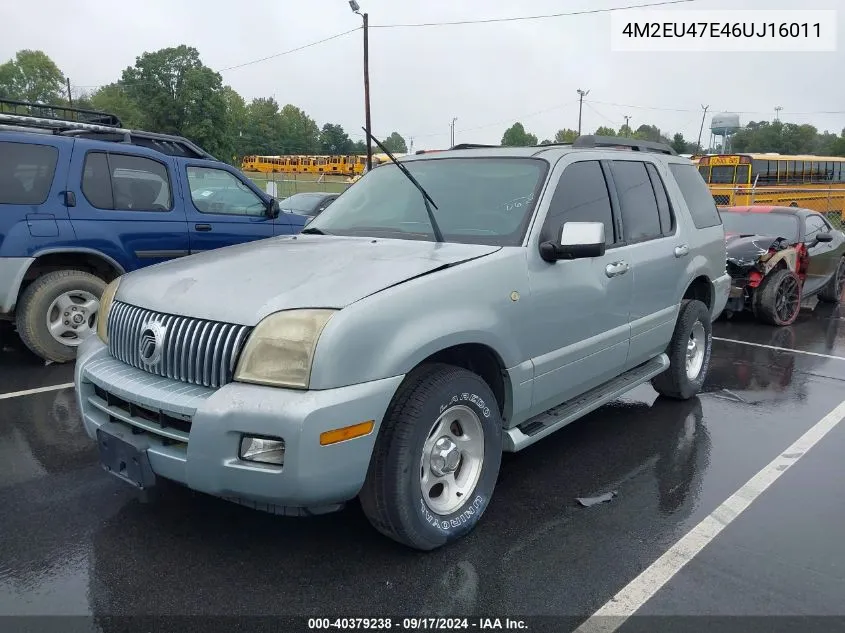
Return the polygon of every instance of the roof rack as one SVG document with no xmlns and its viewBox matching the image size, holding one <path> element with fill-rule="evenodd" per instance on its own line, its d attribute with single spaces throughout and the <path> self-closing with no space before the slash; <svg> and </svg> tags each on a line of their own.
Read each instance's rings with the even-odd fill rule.
<svg viewBox="0 0 845 633">
<path fill-rule="evenodd" d="M 610 147 L 622 149 L 629 149 L 633 151 L 647 151 L 672 155 L 678 155 L 671 147 L 666 144 L 623 137 L 600 136 L 590 135 L 581 135 L 573 142 L 572 146 L 576 148 L 587 148 Z"/>
<path fill-rule="evenodd" d="M 498 148 L 502 146 L 498 145 L 477 144 L 469 143 L 463 143 L 461 144 L 457 144 L 450 148 L 452 150 L 474 149 L 493 148 Z"/>
<path fill-rule="evenodd" d="M 216 160 L 216 158 L 189 140 L 180 136 L 125 129 L 119 117 L 109 113 L 85 109 L 0 99 L 0 126 L 9 125 L 19 129 L 24 128 L 49 132 L 55 135 L 72 136 L 137 145 L 156 150 L 168 155 Z"/>
</svg>

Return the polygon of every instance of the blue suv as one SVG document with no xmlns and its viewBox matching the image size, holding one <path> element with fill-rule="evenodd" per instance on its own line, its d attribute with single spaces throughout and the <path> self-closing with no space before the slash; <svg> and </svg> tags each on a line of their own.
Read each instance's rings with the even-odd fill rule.
<svg viewBox="0 0 845 633">
<path fill-rule="evenodd" d="M 220 161 L 183 137 L 123 129 L 118 116 L 82 109 L 0 100 L 0 319 L 14 320 L 23 343 L 43 359 L 55 362 L 73 361 L 79 343 L 95 330 L 100 297 L 108 282 L 124 273 L 172 259 L 243 242 L 299 232 L 310 218 L 294 213 L 280 213 L 277 200 L 263 192 L 238 170 Z"/>
</svg>

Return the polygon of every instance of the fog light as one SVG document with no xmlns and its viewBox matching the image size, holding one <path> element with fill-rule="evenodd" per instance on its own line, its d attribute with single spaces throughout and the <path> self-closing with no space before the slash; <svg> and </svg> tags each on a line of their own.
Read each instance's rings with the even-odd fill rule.
<svg viewBox="0 0 845 633">
<path fill-rule="evenodd" d="M 249 436 L 245 436 L 241 441 L 239 458 L 243 460 L 276 465 L 282 465 L 284 461 L 284 457 L 285 445 L 284 440 L 263 438 Z"/>
</svg>

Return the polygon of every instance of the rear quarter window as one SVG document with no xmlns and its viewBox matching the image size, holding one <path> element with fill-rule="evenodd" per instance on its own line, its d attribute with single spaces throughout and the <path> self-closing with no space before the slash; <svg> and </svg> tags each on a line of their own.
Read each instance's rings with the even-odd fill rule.
<svg viewBox="0 0 845 633">
<path fill-rule="evenodd" d="M 0 142 L 0 204 L 38 205 L 45 202 L 49 193 L 55 172 L 58 158 L 58 150 L 53 146 L 8 142 Z"/>
<path fill-rule="evenodd" d="M 720 225 L 721 221 L 715 202 L 701 175 L 694 165 L 670 163 L 669 168 L 677 183 L 697 229 L 702 229 Z"/>
</svg>

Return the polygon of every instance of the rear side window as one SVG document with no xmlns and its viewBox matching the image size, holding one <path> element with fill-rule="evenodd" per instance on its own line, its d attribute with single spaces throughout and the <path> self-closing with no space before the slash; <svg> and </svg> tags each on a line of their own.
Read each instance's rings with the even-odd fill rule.
<svg viewBox="0 0 845 633">
<path fill-rule="evenodd" d="M 55 172 L 58 158 L 58 150 L 52 146 L 6 142 L 0 142 L 0 204 L 38 205 L 45 202 L 49 193 Z"/>
<path fill-rule="evenodd" d="M 560 179 L 552 199 L 541 235 L 540 242 L 558 238 L 563 225 L 567 222 L 603 222 L 605 226 L 605 240 L 607 245 L 614 244 L 614 231 L 612 211 L 606 182 L 599 161 L 584 161 L 571 164 L 566 167 Z"/>
<path fill-rule="evenodd" d="M 88 201 L 96 208 L 110 210 L 169 211 L 172 207 L 171 189 L 167 168 L 160 162 L 143 157 L 103 152 L 90 152 L 86 157 L 83 173 L 82 190 Z"/>
<path fill-rule="evenodd" d="M 620 203 L 625 241 L 631 243 L 657 238 L 662 235 L 659 212 L 655 195 L 646 167 L 645 163 L 633 161 L 613 161 L 611 165 L 613 178 Z"/>
<path fill-rule="evenodd" d="M 651 180 L 657 203 L 659 213 L 661 230 L 664 235 L 670 235 L 675 229 L 674 217 L 664 184 L 655 166 L 649 163 L 645 165 Z"/>
<path fill-rule="evenodd" d="M 715 202 L 704 181 L 693 165 L 671 163 L 669 167 L 680 189 L 695 225 L 699 229 L 720 225 L 721 221 Z"/>
</svg>

